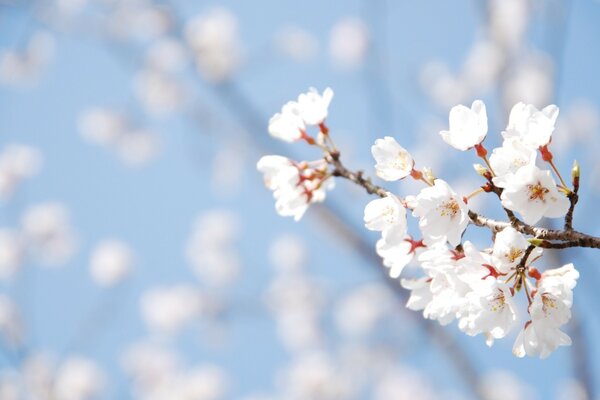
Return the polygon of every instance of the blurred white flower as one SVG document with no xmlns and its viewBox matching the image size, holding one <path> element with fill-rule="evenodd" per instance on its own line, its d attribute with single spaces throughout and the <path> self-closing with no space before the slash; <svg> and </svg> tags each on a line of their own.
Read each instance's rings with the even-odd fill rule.
<svg viewBox="0 0 600 400">
<path fill-rule="evenodd" d="M 56 203 L 45 203 L 33 206 L 26 210 L 21 220 L 22 231 L 28 247 L 30 248 L 34 256 L 38 257 L 41 262 L 48 265 L 60 265 L 66 263 L 75 251 L 76 243 L 76 238 L 70 223 L 69 213 L 64 205 Z"/>
<path fill-rule="evenodd" d="M 12 279 L 22 265 L 25 254 L 24 244 L 20 235 L 16 232 L 6 229 L 0 228 L 0 281 Z"/>
<path fill-rule="evenodd" d="M 95 107 L 84 110 L 80 115 L 78 123 L 79 132 L 83 137 L 92 142 L 101 145 L 107 146 L 115 144 L 127 129 L 127 124 L 125 118 L 117 112 L 106 108 Z"/>
<path fill-rule="evenodd" d="M 368 29 L 365 23 L 357 17 L 345 17 L 337 22 L 331 29 L 329 39 L 329 51 L 334 65 L 341 69 L 352 69 L 361 65 L 367 53 L 370 41 Z"/>
<path fill-rule="evenodd" d="M 552 61 L 545 56 L 538 56 L 523 60 L 515 67 L 506 74 L 508 78 L 506 82 L 503 86 L 503 103 L 506 109 L 519 102 L 541 106 L 551 102 L 554 88 L 553 66 Z"/>
<path fill-rule="evenodd" d="M 287 26 L 278 33 L 275 39 L 277 48 L 280 52 L 297 62 L 307 62 L 313 59 L 317 54 L 319 45 L 316 37 L 308 30 L 295 26 Z"/>
<path fill-rule="evenodd" d="M 555 396 L 555 400 L 592 400 L 584 384 L 576 379 L 571 378 L 558 382 L 557 386 L 554 390 Z"/>
<path fill-rule="evenodd" d="M 149 114 L 156 116 L 165 116 L 178 110 L 185 100 L 185 93 L 184 89 L 178 81 L 165 73 L 151 69 L 144 69 L 137 73 L 135 80 L 135 92 L 138 99 Z"/>
<path fill-rule="evenodd" d="M 127 164 L 133 166 L 141 166 L 146 164 L 154 158 L 158 152 L 159 146 L 159 139 L 155 133 L 145 130 L 131 127 L 124 115 L 114 110 L 108 108 L 94 107 L 89 108 L 82 112 L 79 119 L 78 126 L 80 133 L 83 137 L 93 143 L 104 146 L 113 151 Z"/>
<path fill-rule="evenodd" d="M 42 163 L 42 158 L 41 154 L 37 149 L 24 145 L 11 144 L 4 147 L 0 155 L 0 200 L 7 200 L 14 192 L 22 181 L 33 176 L 38 173 Z"/>
<path fill-rule="evenodd" d="M 187 243 L 187 257 L 194 271 L 203 282 L 214 287 L 222 287 L 232 283 L 238 275 L 241 263 L 233 242 L 237 240 L 240 222 L 238 216 L 232 212 L 224 210 L 213 210 L 204 213 L 197 218 L 193 231 Z"/>
<path fill-rule="evenodd" d="M 241 54 L 236 17 L 228 10 L 224 8 L 213 8 L 187 22 L 185 28 L 185 38 L 193 53 L 197 67 L 203 76 L 211 82 L 220 82 L 229 78 L 237 69 L 240 62 Z"/>
<path fill-rule="evenodd" d="M 339 330 L 346 335 L 358 337 L 368 334 L 374 330 L 378 321 L 385 317 L 389 311 L 393 309 L 393 297 L 389 290 L 384 286 L 379 284 L 369 284 L 356 288 L 342 299 L 335 307 L 335 321 Z"/>
<path fill-rule="evenodd" d="M 488 12 L 490 36 L 500 45 L 507 50 L 513 50 L 522 45 L 524 36 L 529 20 L 529 11 L 530 3 L 525 1 L 517 0 L 491 0 L 488 5 Z"/>
<path fill-rule="evenodd" d="M 130 131 L 123 135 L 118 142 L 116 150 L 122 160 L 127 164 L 138 167 L 146 164 L 156 157 L 159 150 L 159 144 L 160 142 L 158 136 L 152 132 L 144 130 L 133 130 L 135 131 Z"/>
<path fill-rule="evenodd" d="M 108 29 L 111 34 L 120 39 L 131 39 L 145 41 L 157 38 L 166 34 L 169 29 L 172 25 L 172 21 L 168 11 L 157 7 L 153 7 L 146 2 L 142 1 L 123 1 L 118 3 L 114 12 L 108 20 Z"/>
<path fill-rule="evenodd" d="M 203 307 L 203 299 L 200 293 L 195 287 L 181 284 L 169 287 L 159 287 L 148 289 L 143 294 L 140 302 L 142 317 L 150 329 L 159 333 L 170 335 L 176 334 L 187 324 L 199 316 Z"/>
<path fill-rule="evenodd" d="M 519 377 L 511 371 L 506 370 L 494 370 L 484 374 L 479 385 L 481 391 L 485 394 L 485 398 L 489 400 L 536 400 L 538 399 L 533 388 L 524 381 L 519 379 Z"/>
<path fill-rule="evenodd" d="M 21 345 L 23 340 L 24 330 L 21 317 L 21 314 L 17 306 L 9 296 L 0 293 L 0 334 L 4 342 L 13 349 Z"/>
<path fill-rule="evenodd" d="M 181 399 L 206 400 L 216 400 L 225 399 L 229 384 L 229 380 L 225 371 L 218 367 L 211 365 L 201 365 L 185 372 L 181 377 L 180 387 L 181 391 Z"/>
<path fill-rule="evenodd" d="M 318 352 L 305 354 L 295 360 L 285 373 L 283 380 L 284 398 L 297 399 L 340 400 L 349 399 L 353 393 L 353 382 L 341 372 L 332 359 L 326 353 Z"/>
<path fill-rule="evenodd" d="M 378 400 L 386 400 L 390 399 L 399 400 L 411 400 L 415 399 L 424 400 L 432 400 L 444 398 L 436 393 L 429 379 L 422 375 L 417 371 L 401 366 L 399 366 L 386 372 L 376 383 L 374 389 L 373 399 Z"/>
<path fill-rule="evenodd" d="M 300 271 L 306 264 L 308 257 L 308 251 L 305 244 L 302 239 L 296 236 L 288 234 L 283 234 L 273 241 L 269 249 L 269 259 L 272 264 L 278 271 L 289 272 Z"/>
<path fill-rule="evenodd" d="M 159 39 L 151 45 L 146 54 L 146 62 L 150 68 L 158 71 L 174 73 L 183 69 L 187 60 L 186 50 L 183 44 L 178 40 L 171 38 L 164 37 Z"/>
<path fill-rule="evenodd" d="M 110 287 L 119 283 L 129 275 L 133 266 L 134 258 L 133 252 L 127 244 L 119 240 L 109 239 L 98 243 L 92 252 L 90 259 L 90 272 L 93 279 L 98 285 L 105 287 Z"/>
<path fill-rule="evenodd" d="M 130 346 L 125 352 L 122 358 L 121 362 L 127 374 L 130 375 L 136 388 L 143 393 L 151 392 L 155 386 L 159 385 L 168 377 L 176 373 L 180 365 L 179 359 L 176 353 L 169 349 L 161 345 L 150 342 L 139 342 Z"/>
<path fill-rule="evenodd" d="M 72 356 L 61 364 L 56 373 L 53 397 L 66 400 L 91 400 L 97 398 L 104 386 L 105 379 L 104 375 L 97 365 L 91 360 L 78 356 Z"/>
<path fill-rule="evenodd" d="M 42 71 L 46 68 L 54 56 L 55 50 L 55 39 L 50 33 L 41 31 L 36 31 L 29 39 L 25 48 L 20 51 L 6 51 L 0 54 L 0 84 L 17 85 L 30 84 L 34 82 Z"/>
</svg>

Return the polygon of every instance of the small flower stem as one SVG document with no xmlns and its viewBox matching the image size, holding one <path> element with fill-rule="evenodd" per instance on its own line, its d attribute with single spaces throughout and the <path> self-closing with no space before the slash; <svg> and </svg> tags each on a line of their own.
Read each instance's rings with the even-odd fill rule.
<svg viewBox="0 0 600 400">
<path fill-rule="evenodd" d="M 483 145 L 479 144 L 474 147 L 476 151 L 478 157 L 479 157 L 483 160 L 490 172 L 491 172 L 492 176 L 496 176 L 495 172 L 491 166 L 487 156 L 487 151 Z"/>
<path fill-rule="evenodd" d="M 427 180 L 424 176 L 422 172 L 418 170 L 413 168 L 410 174 L 410 175 L 413 179 L 422 181 L 423 182 L 429 186 L 433 186 L 432 183 Z"/>
<path fill-rule="evenodd" d="M 469 195 L 464 197 L 464 199 L 468 201 L 469 200 L 474 197 L 480 194 L 485 192 L 486 191 L 482 188 L 480 188 L 474 191 L 470 194 Z"/>
<path fill-rule="evenodd" d="M 550 165 L 552 169 L 559 179 L 561 183 L 562 188 L 568 193 L 572 192 L 571 191 L 568 187 L 560 173 L 556 167 L 552 159 L 551 159 L 547 161 Z"/>
</svg>

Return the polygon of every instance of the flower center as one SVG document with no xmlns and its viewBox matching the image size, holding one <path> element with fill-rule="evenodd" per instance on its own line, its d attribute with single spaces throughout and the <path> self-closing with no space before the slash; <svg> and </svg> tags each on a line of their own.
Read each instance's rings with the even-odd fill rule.
<svg viewBox="0 0 600 400">
<path fill-rule="evenodd" d="M 408 156 L 406 152 L 399 152 L 397 157 L 394 161 L 394 168 L 402 170 L 407 170 L 413 167 L 409 165 L 409 161 Z"/>
<path fill-rule="evenodd" d="M 453 219 L 456 215 L 460 210 L 460 209 L 459 205 L 455 199 L 450 199 L 450 200 L 443 202 L 439 207 L 438 205 L 438 210 L 443 217 L 448 216 Z"/>
<path fill-rule="evenodd" d="M 384 210 L 382 214 L 382 217 L 386 219 L 389 224 L 394 224 L 396 221 L 396 211 L 393 207 L 389 206 L 387 206 Z"/>
<path fill-rule="evenodd" d="M 496 295 L 496 296 L 492 298 L 489 302 L 490 309 L 492 312 L 496 312 L 501 311 L 505 308 L 506 304 L 506 300 L 503 292 L 499 290 Z"/>
<path fill-rule="evenodd" d="M 556 304 L 554 298 L 549 295 L 549 294 L 545 293 L 541 295 L 542 299 L 542 308 L 543 312 L 547 315 L 552 308 L 556 308 Z"/>
<path fill-rule="evenodd" d="M 529 195 L 529 201 L 532 201 L 539 200 L 543 202 L 546 202 L 545 195 L 549 193 L 549 189 L 541 185 L 542 184 L 538 181 L 535 185 L 531 184 L 527 185 L 527 187 Z"/>
<path fill-rule="evenodd" d="M 510 263 L 514 262 L 524 254 L 523 250 L 518 248 L 510 248 L 510 251 L 506 254 L 505 255 L 509 261 Z"/>
</svg>

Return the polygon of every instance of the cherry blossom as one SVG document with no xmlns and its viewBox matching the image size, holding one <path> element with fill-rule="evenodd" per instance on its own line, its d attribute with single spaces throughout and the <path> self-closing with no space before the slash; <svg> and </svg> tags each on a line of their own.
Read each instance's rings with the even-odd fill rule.
<svg viewBox="0 0 600 400">
<path fill-rule="evenodd" d="M 539 111 L 534 105 L 519 102 L 513 107 L 510 113 L 509 122 L 505 132 L 503 134 L 505 138 L 512 137 L 518 137 L 525 147 L 535 150 L 549 143 L 555 127 L 555 123 L 558 116 L 559 110 L 555 105 L 550 105 Z"/>
<path fill-rule="evenodd" d="M 404 207 L 398 198 L 389 192 L 386 197 L 369 202 L 365 208 L 364 215 L 365 226 L 370 230 L 386 232 L 393 228 L 400 227 L 400 230 L 405 231 L 406 229 L 406 212 Z"/>
<path fill-rule="evenodd" d="M 565 215 L 569 207 L 569 201 L 566 196 L 558 191 L 556 184 L 549 170 L 543 170 L 537 167 L 532 163 L 521 168 L 505 182 L 499 182 L 498 185 L 504 189 L 501 196 L 501 201 L 503 206 L 509 209 L 520 213 L 525 223 L 531 224 L 535 224 L 543 217 L 557 218 Z"/>
<path fill-rule="evenodd" d="M 290 101 L 283 106 L 281 112 L 274 115 L 269 122 L 269 133 L 274 137 L 284 141 L 291 142 L 301 139 L 306 128 L 304 121 L 301 116 L 298 102 Z"/>
<path fill-rule="evenodd" d="M 425 188 L 416 196 L 414 204 L 413 215 L 420 218 L 419 226 L 426 240 L 430 241 L 447 240 L 453 245 L 459 245 L 461 236 L 469 221 L 468 214 L 468 210 L 465 204 L 446 182 L 440 179 L 436 179 L 433 186 Z"/>
<path fill-rule="evenodd" d="M 502 147 L 496 148 L 492 151 L 492 154 L 489 159 L 490 164 L 496 176 L 492 179 L 496 185 L 500 185 L 508 179 L 508 175 L 516 173 L 519 168 L 534 163 L 536 159 L 536 152 L 523 144 L 519 137 L 509 137 L 503 140 Z"/>
<path fill-rule="evenodd" d="M 576 284 L 579 274 L 572 264 L 567 264 L 560 268 L 548 270 L 543 273 L 534 294 L 529 310 L 531 320 L 527 322 L 524 328 L 516 339 L 512 352 L 519 357 L 539 355 L 541 359 L 547 357 L 558 347 L 572 344 L 569 336 L 560 330 L 561 326 L 568 322 L 571 317 L 572 291 Z"/>
<path fill-rule="evenodd" d="M 530 243 L 522 234 L 512 227 L 506 227 L 500 232 L 496 234 L 492 254 L 495 260 L 494 265 L 498 272 L 505 274 L 515 268 L 522 258 L 530 244 Z M 543 250 L 540 248 L 535 248 L 528 258 L 533 259 L 537 258 L 542 255 Z"/>
<path fill-rule="evenodd" d="M 463 105 L 459 105 L 452 108 L 449 115 L 449 130 L 439 132 L 443 140 L 454 148 L 464 151 L 480 144 L 484 139 L 487 133 L 488 127 L 486 109 L 485 104 L 480 100 L 475 100 L 469 109 Z"/>
<path fill-rule="evenodd" d="M 334 95 L 332 88 L 326 88 L 321 96 L 315 88 L 310 88 L 308 92 L 299 95 L 298 100 L 298 106 L 300 114 L 307 125 L 318 125 L 324 122 L 328 115 L 328 107 Z"/>
<path fill-rule="evenodd" d="M 317 162 L 314 167 L 309 167 L 307 163 L 296 163 L 284 157 L 278 156 L 265 156 L 257 163 L 257 169 L 264 174 L 265 185 L 272 190 L 276 203 L 276 211 L 283 216 L 293 216 L 297 222 L 303 215 L 311 202 L 321 202 L 325 199 L 326 191 L 331 189 L 334 185 L 333 180 L 329 179 L 324 169 L 327 165 L 322 162 Z"/>
<path fill-rule="evenodd" d="M 413 169 L 414 163 L 413 159 L 406 149 L 399 145 L 393 137 L 387 136 L 382 139 L 377 139 L 371 148 L 371 152 L 377 163 L 375 166 L 377 176 L 387 181 L 393 181 L 404 178 L 409 175 Z"/>
</svg>

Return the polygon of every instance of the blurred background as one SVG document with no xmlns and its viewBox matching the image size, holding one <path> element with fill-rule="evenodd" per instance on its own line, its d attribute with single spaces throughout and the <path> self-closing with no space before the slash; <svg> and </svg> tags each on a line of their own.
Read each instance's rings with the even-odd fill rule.
<svg viewBox="0 0 600 400">
<path fill-rule="evenodd" d="M 341 180 L 323 205 L 312 206 L 299 224 L 276 215 L 272 198 L 254 167 L 263 154 L 280 154 L 297 159 L 316 159 L 320 155 L 306 145 L 278 143 L 267 134 L 268 118 L 310 86 L 335 90 L 327 123 L 347 165 L 372 175 L 371 143 L 389 134 L 410 150 L 418 166 L 428 166 L 466 195 L 480 184 L 472 168 L 476 156 L 455 151 L 438 139 L 452 105 L 484 99 L 490 120 L 487 148 L 499 145 L 510 107 L 520 100 L 541 107 L 555 102 L 561 110 L 552 148 L 559 167 L 567 176 L 575 157 L 582 166 L 581 199 L 575 215 L 575 228 L 599 236 L 596 204 L 600 197 L 599 129 L 600 119 L 600 2 L 595 0 L 314 1 L 66 0 L 0 0 L 0 400 L 76 400 L 109 399 L 179 400 L 368 399 L 599 399 L 600 338 L 598 253 L 591 250 L 548 252 L 542 263 L 554 267 L 573 261 L 582 275 L 575 291 L 574 316 L 568 327 L 574 346 L 559 349 L 547 360 L 515 358 L 510 352 L 517 331 L 488 349 L 482 337 L 466 337 L 454 325 L 443 328 L 404 308 L 407 294 L 387 278 L 373 247 L 378 236 L 362 227 L 362 211 L 369 198 L 360 190 Z M 502 217 L 496 204 L 479 196 L 472 206 L 491 216 Z M 483 246 L 490 244 L 489 232 L 470 228 L 468 238 Z M 389 190 L 414 194 L 420 186 L 405 181 Z"/>
</svg>

